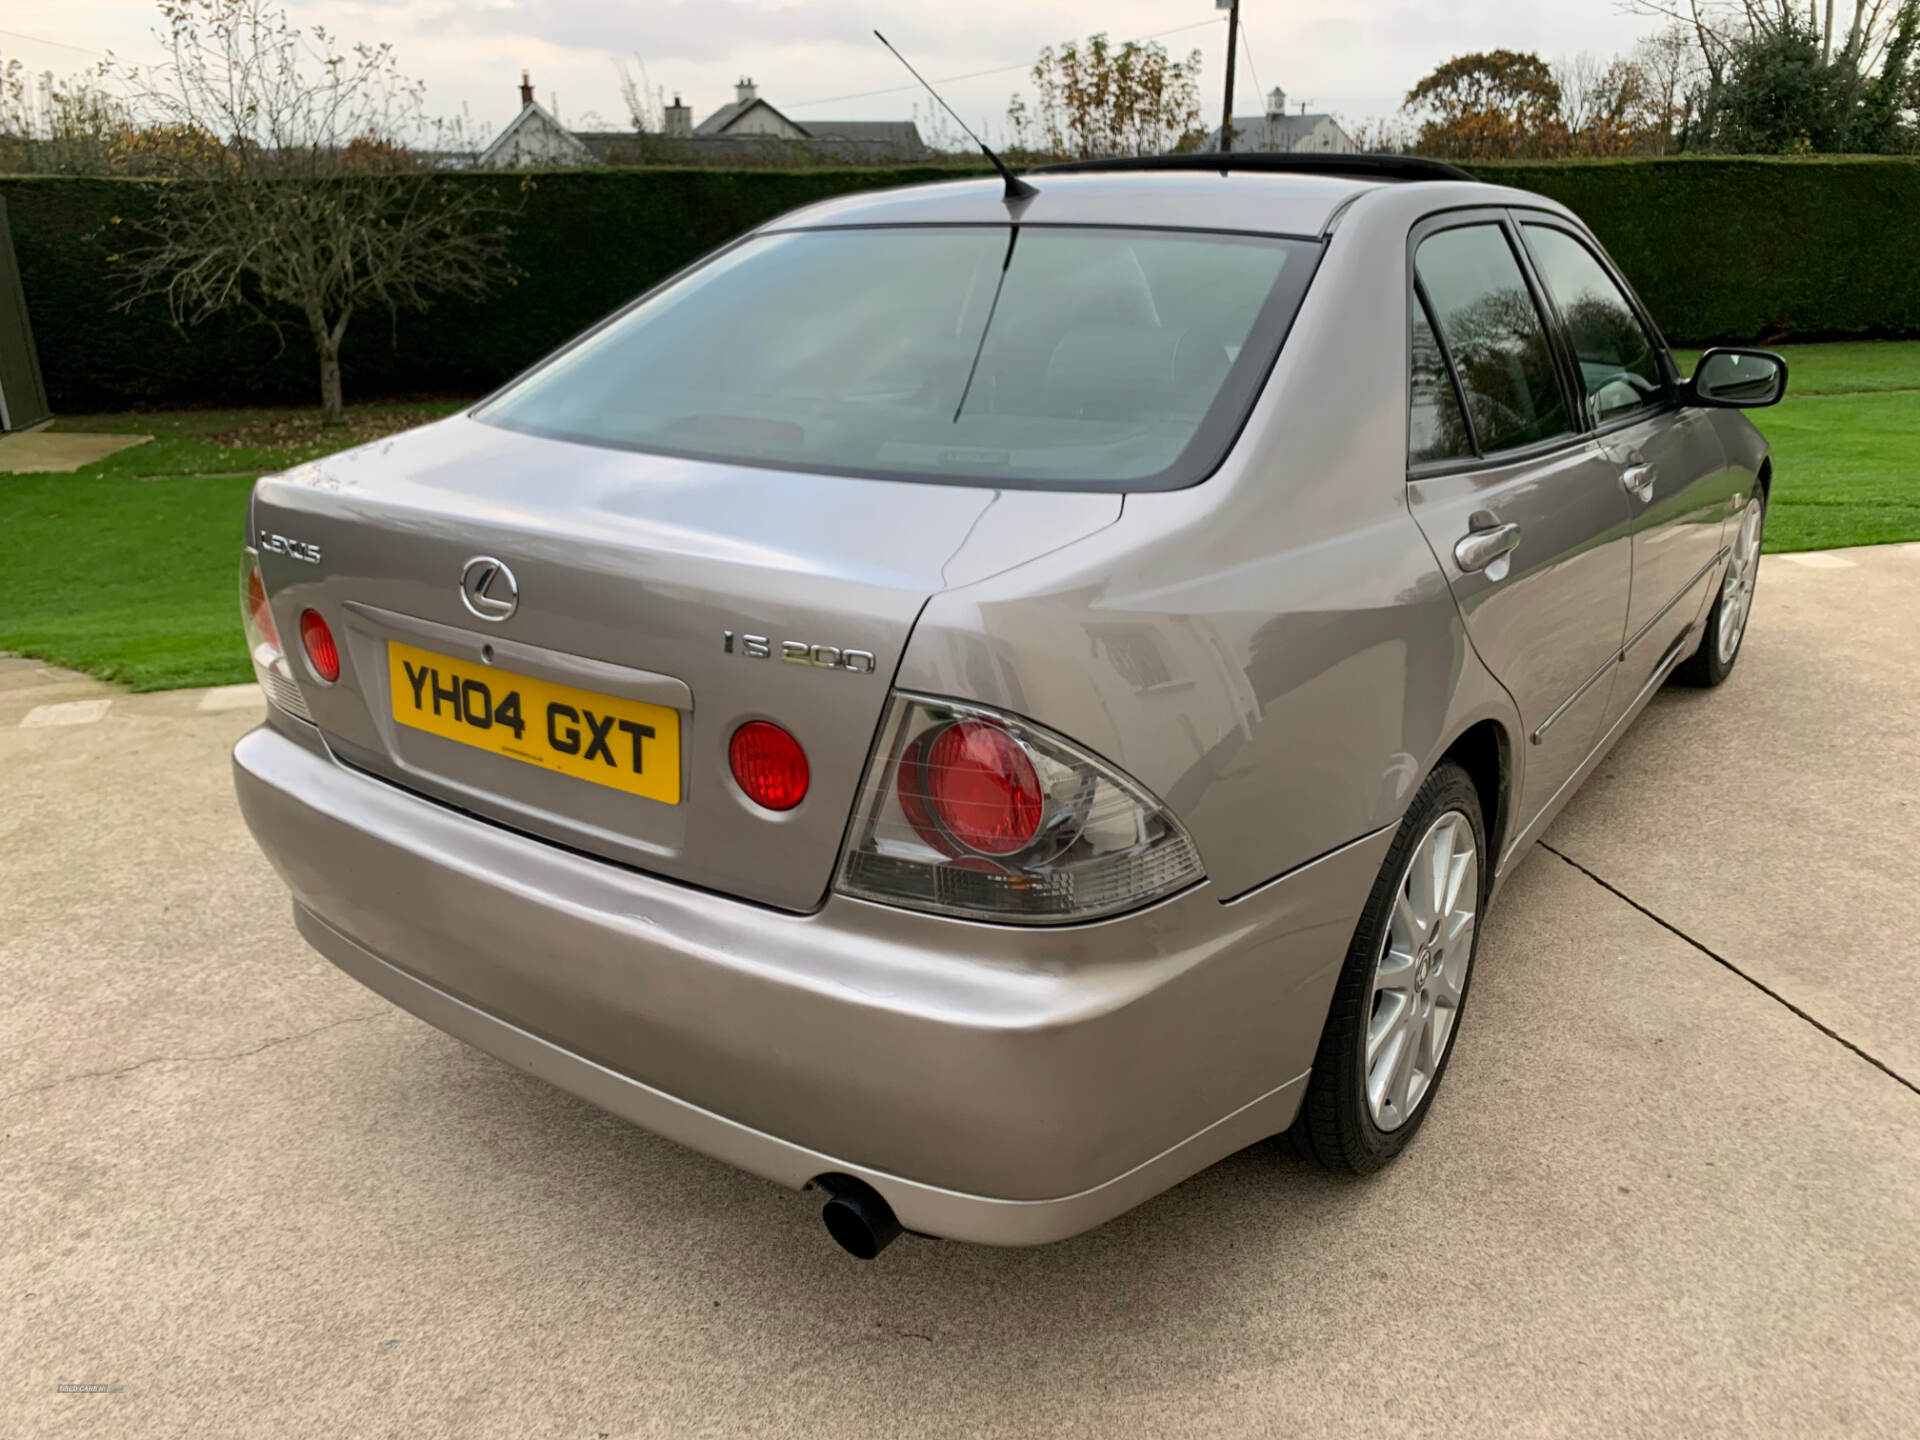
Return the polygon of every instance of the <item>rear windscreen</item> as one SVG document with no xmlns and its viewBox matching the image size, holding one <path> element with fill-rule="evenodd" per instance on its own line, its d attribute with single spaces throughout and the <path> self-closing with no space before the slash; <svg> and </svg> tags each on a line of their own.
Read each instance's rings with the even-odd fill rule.
<svg viewBox="0 0 1920 1440">
<path fill-rule="evenodd" d="M 1198 482 L 1218 464 L 1241 427 L 1303 294 L 1320 246 L 1301 240 L 1219 233 L 1023 226 L 800 230 L 758 236 L 728 250 L 586 336 L 482 407 L 478 418 L 517 430 L 593 444 L 803 470 L 974 483 L 1122 489 L 1172 488 Z"/>
</svg>

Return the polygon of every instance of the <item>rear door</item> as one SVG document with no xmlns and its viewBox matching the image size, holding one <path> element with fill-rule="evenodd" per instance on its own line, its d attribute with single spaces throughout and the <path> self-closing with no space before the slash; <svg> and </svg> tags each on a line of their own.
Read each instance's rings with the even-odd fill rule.
<svg viewBox="0 0 1920 1440">
<path fill-rule="evenodd" d="M 1682 409 L 1671 363 L 1653 325 L 1589 239 L 1559 218 L 1520 211 L 1520 228 L 1579 379 L 1581 403 L 1614 471 L 1632 516 L 1632 579 L 1621 673 L 1609 709 L 1609 724 L 1677 659 L 1683 637 L 1700 615 L 1719 553 L 1732 484 L 1722 448 L 1704 411 Z"/>
<path fill-rule="evenodd" d="M 1410 506 L 1448 577 L 1476 651 L 1513 697 L 1527 731 L 1515 834 L 1549 803 L 1592 749 L 1607 709 L 1626 625 L 1631 566 L 1628 506 L 1613 463 L 1582 426 L 1580 413 L 1549 334 L 1545 310 L 1527 272 L 1514 228 L 1502 211 L 1453 213 L 1427 221 L 1412 235 Z"/>
</svg>

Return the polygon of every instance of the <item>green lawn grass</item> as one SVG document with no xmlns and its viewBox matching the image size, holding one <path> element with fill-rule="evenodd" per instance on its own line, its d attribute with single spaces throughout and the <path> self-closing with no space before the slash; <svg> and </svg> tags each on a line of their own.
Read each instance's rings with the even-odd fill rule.
<svg viewBox="0 0 1920 1440">
<path fill-rule="evenodd" d="M 341 429 L 323 429 L 310 412 L 254 410 L 74 417 L 56 422 L 55 429 L 153 434 L 153 439 L 70 474 L 0 475 L 0 647 L 146 690 L 229 683 L 253 678 L 240 631 L 237 579 L 247 495 L 256 476 L 448 413 L 449 405 L 355 408 Z"/>
<path fill-rule="evenodd" d="M 1920 342 L 1854 342 L 1778 348 L 1789 362 L 1789 395 L 1778 407 L 1748 412 L 1771 446 L 1774 471 L 1765 547 L 1770 553 L 1920 539 Z M 1677 352 L 1683 370 L 1690 370 L 1698 352 Z"/>
<path fill-rule="evenodd" d="M 0 649 L 30 654 L 144 690 L 233 682 L 250 678 L 239 627 L 236 577 L 247 493 L 255 476 L 447 414 L 458 406 L 355 407 L 344 429 L 324 429 L 310 410 L 207 411 L 63 417 L 56 429 L 151 434 L 153 439 L 72 474 L 0 476 Z M 1783 347 L 1791 372 L 1788 400 L 1773 409 L 1750 412 L 1773 448 L 1775 473 L 1766 549 L 1784 551 L 1920 539 L 1920 342 L 1863 342 Z M 1679 356 L 1689 370 L 1697 351 Z"/>
</svg>

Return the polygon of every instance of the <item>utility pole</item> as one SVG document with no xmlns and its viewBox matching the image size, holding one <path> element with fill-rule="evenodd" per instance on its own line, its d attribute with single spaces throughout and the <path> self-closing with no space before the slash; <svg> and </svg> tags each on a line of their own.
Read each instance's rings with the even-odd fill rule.
<svg viewBox="0 0 1920 1440">
<path fill-rule="evenodd" d="M 1216 0 L 1216 8 L 1229 9 L 1228 34 L 1225 70 L 1225 93 L 1221 131 L 1220 153 L 1230 153 L 1232 149 L 1235 60 L 1239 6 L 1239 0 Z"/>
</svg>

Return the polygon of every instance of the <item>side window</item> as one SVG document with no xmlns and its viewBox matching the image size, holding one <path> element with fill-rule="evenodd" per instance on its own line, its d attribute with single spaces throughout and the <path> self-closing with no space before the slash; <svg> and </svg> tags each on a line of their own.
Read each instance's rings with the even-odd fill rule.
<svg viewBox="0 0 1920 1440">
<path fill-rule="evenodd" d="M 1562 317 L 1577 357 L 1594 421 L 1602 423 L 1658 403 L 1666 394 L 1666 380 L 1657 356 L 1656 344 L 1615 282 L 1591 251 L 1570 233 L 1551 226 L 1528 224 L 1523 227 L 1529 249 Z"/>
<path fill-rule="evenodd" d="M 1473 456 L 1475 448 L 1445 361 L 1422 301 L 1416 294 L 1411 301 L 1413 308 L 1409 458 L 1411 464 Z"/>
<path fill-rule="evenodd" d="M 1415 256 L 1415 268 L 1453 362 L 1481 450 L 1489 454 L 1541 442 L 1574 429 L 1543 321 L 1502 227 L 1487 222 L 1441 231 L 1422 242 Z"/>
</svg>

